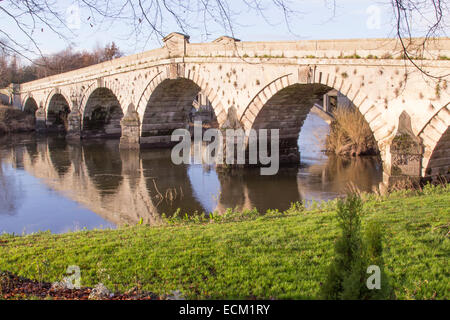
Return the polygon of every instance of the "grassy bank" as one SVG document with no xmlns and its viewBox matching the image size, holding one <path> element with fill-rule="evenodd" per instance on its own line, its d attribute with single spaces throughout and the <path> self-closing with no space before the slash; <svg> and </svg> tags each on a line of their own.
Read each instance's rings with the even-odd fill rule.
<svg viewBox="0 0 450 320">
<path fill-rule="evenodd" d="M 319 297 L 320 286 L 326 276 L 326 269 L 333 254 L 333 245 L 338 233 L 334 202 L 306 211 L 297 206 L 284 213 L 273 212 L 261 217 L 249 216 L 248 220 L 234 222 L 184 223 L 153 228 L 145 226 L 125 227 L 117 230 L 87 231 L 57 235 L 43 233 L 25 236 L 0 235 L 0 270 L 6 270 L 18 275 L 41 281 L 60 281 L 69 265 L 78 265 L 81 269 L 82 285 L 94 287 L 100 281 L 113 290 L 124 292 L 135 286 L 160 294 L 180 290 L 187 298 L 244 298 L 315 299 Z M 450 299 L 448 261 L 450 250 L 450 241 L 448 237 L 450 221 L 450 187 L 428 187 L 419 192 L 398 192 L 385 197 L 367 196 L 364 201 L 363 227 L 371 220 L 377 220 L 382 224 L 385 232 L 384 253 L 385 268 L 398 299 Z"/>
<path fill-rule="evenodd" d="M 7 106 L 0 104 L 0 134 L 22 132 L 27 132 L 35 130 L 35 121 L 33 116 L 13 107 Z"/>
</svg>

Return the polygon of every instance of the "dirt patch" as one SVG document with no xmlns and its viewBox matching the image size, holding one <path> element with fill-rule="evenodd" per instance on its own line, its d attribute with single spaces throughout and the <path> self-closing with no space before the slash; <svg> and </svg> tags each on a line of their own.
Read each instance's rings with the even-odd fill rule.
<svg viewBox="0 0 450 320">
<path fill-rule="evenodd" d="M 8 300 L 35 299 L 66 300 L 88 300 L 93 288 L 85 287 L 78 289 L 55 289 L 51 283 L 41 282 L 36 281 L 17 276 L 9 272 L 0 272 L 0 299 L 2 298 Z M 105 300 L 163 300 L 168 298 L 164 296 L 159 296 L 153 293 L 141 291 L 137 289 L 133 289 L 125 293 L 117 293 Z"/>
</svg>

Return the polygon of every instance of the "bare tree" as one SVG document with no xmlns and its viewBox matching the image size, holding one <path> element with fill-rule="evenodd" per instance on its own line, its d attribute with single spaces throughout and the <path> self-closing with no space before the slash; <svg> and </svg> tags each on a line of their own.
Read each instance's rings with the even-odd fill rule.
<svg viewBox="0 0 450 320">
<path fill-rule="evenodd" d="M 144 44 L 153 38 L 161 38 L 167 34 L 169 26 L 175 22 L 181 32 L 187 33 L 193 29 L 203 28 L 202 33 L 209 36 L 209 28 L 219 27 L 227 33 L 234 35 L 234 26 L 238 24 L 234 10 L 236 4 L 243 5 L 267 19 L 266 14 L 268 7 L 267 1 L 259 0 L 190 0 L 186 1 L 172 0 L 73 0 L 72 3 L 82 10 L 86 10 L 90 13 L 84 22 L 88 23 L 93 27 L 110 23 L 119 22 L 127 26 L 130 35 L 141 41 L 143 36 L 145 37 Z M 44 56 L 35 37 L 39 32 L 49 32 L 69 43 L 75 34 L 65 20 L 68 7 L 64 7 L 55 0 L 5 0 L 0 2 L 0 18 L 7 24 L 14 26 L 15 32 L 13 34 L 0 27 L 0 49 L 11 55 L 15 54 L 30 61 L 32 57 Z M 287 26 L 294 12 L 291 0 L 270 0 L 271 8 L 275 7 L 282 15 Z M 25 41 L 17 40 L 24 37 Z M 196 20 L 195 24 L 189 23 Z"/>
<path fill-rule="evenodd" d="M 36 32 L 43 32 L 48 30 L 62 39 L 69 40 L 69 35 L 73 33 L 66 25 L 61 11 L 55 10 L 57 1 L 49 0 L 17 0 L 13 1 L 0 1 L 0 15 L 2 22 L 13 27 L 14 33 L 8 32 L 3 28 L 0 27 L 0 49 L 4 52 L 10 55 L 18 55 L 30 61 L 30 56 L 44 56 L 35 38 Z M 27 41 L 19 41 L 20 35 L 24 36 Z"/>
<path fill-rule="evenodd" d="M 123 54 L 118 47 L 113 41 L 112 43 L 107 45 L 101 52 L 100 50 L 100 62 L 112 60 L 120 57 L 124 55 Z"/>
<path fill-rule="evenodd" d="M 70 46 L 59 52 L 47 56 L 34 59 L 32 64 L 24 65 L 19 65 L 18 60 L 15 54 L 9 57 L 4 54 L 0 54 L 0 88 L 4 88 L 11 83 L 22 83 L 57 74 L 89 66 L 120 57 L 122 54 L 120 50 L 114 42 L 103 47 L 98 47 L 91 51 L 76 51 Z"/>
<path fill-rule="evenodd" d="M 422 58 L 427 49 L 427 45 L 434 39 L 441 36 L 445 36 L 450 27 L 445 19 L 450 17 L 450 7 L 448 1 L 436 0 L 391 0 L 392 8 L 396 23 L 395 26 L 395 33 L 401 44 L 404 58 L 408 60 L 418 69 L 427 76 L 436 79 L 441 79 L 450 75 L 434 75 L 425 70 L 418 64 L 417 60 Z M 413 39 L 418 33 L 421 37 Z M 422 27 L 418 30 L 417 25 Z"/>
</svg>

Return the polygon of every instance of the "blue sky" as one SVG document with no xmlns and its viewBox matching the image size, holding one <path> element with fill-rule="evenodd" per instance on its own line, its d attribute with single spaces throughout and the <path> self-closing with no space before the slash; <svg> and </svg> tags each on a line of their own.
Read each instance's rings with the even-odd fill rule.
<svg viewBox="0 0 450 320">
<path fill-rule="evenodd" d="M 231 0 L 236 21 L 234 26 L 235 36 L 244 41 L 297 40 L 312 39 L 367 38 L 394 37 L 392 10 L 388 0 L 381 1 L 367 0 L 336 0 L 337 4 L 334 16 L 330 6 L 331 0 L 291 0 L 292 7 L 301 12 L 290 20 L 291 33 L 288 29 L 281 14 L 273 8 L 268 7 L 266 14 L 270 24 L 253 12 L 249 12 L 238 0 Z M 93 20 L 87 20 L 90 14 L 85 10 L 79 10 L 79 27 L 72 28 L 74 34 L 70 39 L 75 49 L 90 49 L 97 45 L 103 46 L 113 40 L 126 55 L 156 48 L 162 46 L 159 37 L 150 39 L 147 43 L 145 33 L 139 34 L 138 38 L 130 37 L 130 27 L 116 20 L 112 25 L 107 23 L 90 25 Z M 53 53 L 61 50 L 68 46 L 68 42 L 58 38 L 51 30 L 44 29 L 44 31 L 38 30 L 34 36 L 45 54 Z M 211 25 L 210 34 L 206 36 L 201 28 L 200 18 L 192 16 L 190 21 L 194 26 L 189 32 L 192 42 L 199 42 L 212 41 L 226 32 L 218 26 Z M 22 41 L 26 41 L 12 24 L 6 24 L 6 19 L 0 19 L 0 30 L 6 30 Z M 57 1 L 61 10 L 68 12 L 66 18 L 70 18 L 71 5 L 74 1 L 68 0 Z M 174 22 L 166 19 L 165 33 L 172 31 L 180 31 Z M 269 4 L 271 0 L 266 0 Z"/>
</svg>

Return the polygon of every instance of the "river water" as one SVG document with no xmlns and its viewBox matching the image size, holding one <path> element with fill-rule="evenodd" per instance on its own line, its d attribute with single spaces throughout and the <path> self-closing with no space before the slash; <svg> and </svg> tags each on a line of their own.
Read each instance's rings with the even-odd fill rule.
<svg viewBox="0 0 450 320">
<path fill-rule="evenodd" d="M 174 165 L 170 158 L 170 150 L 159 149 L 134 151 L 119 151 L 117 140 L 84 141 L 79 144 L 68 144 L 63 138 L 54 136 L 42 137 L 31 135 L 18 135 L 0 138 L 0 232 L 22 234 L 49 230 L 54 233 L 97 228 L 113 228 L 119 225 L 140 223 L 155 224 L 161 222 L 161 214 L 172 215 L 179 207 L 181 213 L 224 211 L 228 208 L 247 209 L 256 208 L 262 211 L 269 209 L 286 210 L 294 201 L 327 200 L 345 194 L 350 183 L 365 191 L 370 191 L 381 182 L 382 174 L 381 162 L 375 157 L 343 158 L 326 156 L 322 151 L 328 125 L 320 118 L 312 114 L 305 121 L 299 140 L 301 163 L 298 168 L 281 168 L 277 176 L 261 176 L 258 168 L 243 169 L 231 174 L 217 173 L 214 168 L 200 165 Z"/>
</svg>

